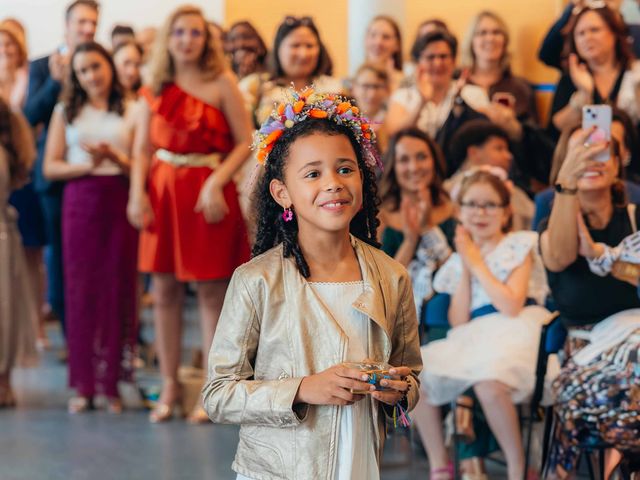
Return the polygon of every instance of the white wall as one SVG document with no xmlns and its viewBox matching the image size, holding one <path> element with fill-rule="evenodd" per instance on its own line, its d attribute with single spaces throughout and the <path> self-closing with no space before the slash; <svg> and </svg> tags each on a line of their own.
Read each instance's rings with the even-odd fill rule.
<svg viewBox="0 0 640 480">
<path fill-rule="evenodd" d="M 135 28 L 143 28 L 149 26 L 159 26 L 170 12 L 178 6 L 184 3 L 188 3 L 200 6 L 209 19 L 219 22 L 224 22 L 224 0 L 190 0 L 186 2 L 181 0 L 102 0 L 97 36 L 97 40 L 109 46 L 111 28 L 117 23 L 128 24 Z M 0 0 L 0 19 L 9 16 L 14 17 L 21 21 L 26 27 L 30 57 L 35 58 L 50 53 L 62 42 L 64 26 L 64 13 L 71 0 Z"/>
</svg>

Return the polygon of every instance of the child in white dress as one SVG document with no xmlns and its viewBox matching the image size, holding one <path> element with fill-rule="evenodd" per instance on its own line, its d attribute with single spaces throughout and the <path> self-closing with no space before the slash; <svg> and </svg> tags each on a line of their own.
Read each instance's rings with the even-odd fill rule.
<svg viewBox="0 0 640 480">
<path fill-rule="evenodd" d="M 522 479 L 524 471 L 524 458 L 515 404 L 525 399 L 534 390 L 535 368 L 540 328 L 549 312 L 541 306 L 548 291 L 544 269 L 538 253 L 538 236 L 533 232 L 509 233 L 512 215 L 509 188 L 503 181 L 489 172 L 477 171 L 464 179 L 458 197 L 461 225 L 457 228 L 455 240 L 456 251 L 436 274 L 434 285 L 435 291 L 451 294 L 449 321 L 452 327 L 446 339 L 435 341 L 422 348 L 424 368 L 421 377 L 423 397 L 419 405 L 420 411 L 431 420 L 426 445 L 434 479 L 451 478 L 441 427 L 439 406 L 451 402 L 469 388 L 473 387 L 489 423 L 507 459 L 509 479 Z"/>
</svg>

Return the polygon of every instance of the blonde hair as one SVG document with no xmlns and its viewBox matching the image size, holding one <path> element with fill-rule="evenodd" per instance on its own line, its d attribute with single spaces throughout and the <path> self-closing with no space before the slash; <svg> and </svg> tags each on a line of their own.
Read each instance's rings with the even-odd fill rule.
<svg viewBox="0 0 640 480">
<path fill-rule="evenodd" d="M 498 25 L 504 37 L 504 49 L 500 63 L 501 68 L 505 72 L 510 69 L 510 64 L 511 56 L 508 50 L 510 38 L 508 27 L 504 20 L 498 15 L 491 11 L 486 10 L 480 12 L 473 17 L 463 38 L 460 55 L 461 67 L 466 68 L 474 68 L 476 60 L 473 50 L 473 39 L 476 33 L 480 21 L 485 18 L 489 18 L 495 21 Z"/>
<path fill-rule="evenodd" d="M 26 41 L 22 26 L 16 19 L 8 18 L 0 22 L 0 33 L 6 33 L 17 46 L 19 53 L 18 69 L 26 66 L 28 59 L 28 55 Z"/>
<path fill-rule="evenodd" d="M 205 38 L 205 45 L 199 63 L 200 69 L 207 77 L 213 79 L 226 69 L 226 61 L 222 50 L 222 46 L 215 43 L 201 9 L 191 5 L 184 5 L 179 7 L 171 13 L 157 34 L 150 59 L 147 82 L 154 94 L 158 96 L 164 86 L 174 80 L 175 72 L 175 67 L 168 49 L 168 43 L 173 25 L 179 17 L 187 15 L 197 15 L 202 19 Z"/>
</svg>

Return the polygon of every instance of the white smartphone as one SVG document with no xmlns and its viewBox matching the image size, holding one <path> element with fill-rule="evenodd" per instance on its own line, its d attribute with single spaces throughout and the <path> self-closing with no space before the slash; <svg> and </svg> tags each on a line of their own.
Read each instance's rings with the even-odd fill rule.
<svg viewBox="0 0 640 480">
<path fill-rule="evenodd" d="M 589 143 L 596 143 L 604 141 L 609 141 L 611 137 L 612 109 L 610 105 L 585 105 L 582 110 L 582 129 L 586 130 L 590 130 L 595 126 L 596 128 L 586 141 Z M 610 152 L 606 150 L 594 157 L 594 160 L 605 162 L 610 158 Z"/>
</svg>

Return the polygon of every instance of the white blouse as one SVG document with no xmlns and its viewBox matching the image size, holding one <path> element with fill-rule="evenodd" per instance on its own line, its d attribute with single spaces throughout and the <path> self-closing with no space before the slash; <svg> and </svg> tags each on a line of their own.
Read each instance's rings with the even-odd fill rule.
<svg viewBox="0 0 640 480">
<path fill-rule="evenodd" d="M 431 101 L 426 102 L 419 114 L 416 126 L 427 133 L 434 138 L 447 119 L 453 107 L 458 88 L 453 80 L 446 96 L 441 102 L 437 104 Z M 422 104 L 421 94 L 415 86 L 401 88 L 395 91 L 391 96 L 390 103 L 398 103 L 411 115 L 415 115 Z M 464 85 L 460 91 L 460 95 L 467 105 L 476 110 L 488 106 L 490 103 L 487 93 L 483 88 L 473 85 Z"/>
<path fill-rule="evenodd" d="M 135 124 L 135 119 L 140 106 L 139 101 L 127 100 L 125 104 L 125 113 L 121 116 L 115 112 L 98 109 L 88 104 L 84 105 L 78 114 L 70 125 L 65 119 L 66 161 L 71 164 L 83 164 L 92 162 L 91 157 L 83 147 L 85 145 L 95 145 L 102 142 L 109 144 L 114 151 L 128 158 L 131 154 Z M 121 169 L 116 163 L 106 160 L 101 163 L 91 174 L 100 176 L 119 175 L 123 173 Z M 64 105 L 60 103 L 56 105 L 55 110 L 64 113 Z"/>
</svg>

